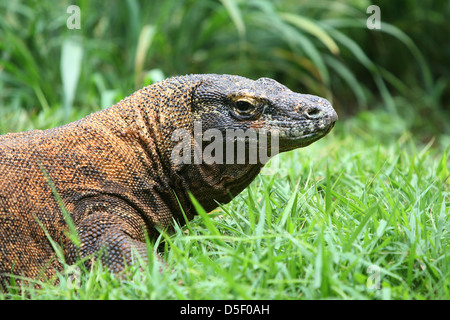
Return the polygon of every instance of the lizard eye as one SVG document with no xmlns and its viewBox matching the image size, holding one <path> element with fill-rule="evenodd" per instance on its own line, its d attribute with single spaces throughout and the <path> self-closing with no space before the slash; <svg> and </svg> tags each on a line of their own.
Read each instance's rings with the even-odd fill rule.
<svg viewBox="0 0 450 320">
<path fill-rule="evenodd" d="M 233 101 L 231 110 L 230 111 L 233 117 L 239 120 L 255 120 L 260 117 L 263 110 L 261 108 L 262 104 L 257 100 L 246 98 L 240 98 Z"/>
<path fill-rule="evenodd" d="M 254 105 L 247 101 L 242 101 L 242 100 L 236 102 L 236 108 L 238 112 L 243 113 L 248 113 L 252 111 L 256 108 Z"/>
</svg>

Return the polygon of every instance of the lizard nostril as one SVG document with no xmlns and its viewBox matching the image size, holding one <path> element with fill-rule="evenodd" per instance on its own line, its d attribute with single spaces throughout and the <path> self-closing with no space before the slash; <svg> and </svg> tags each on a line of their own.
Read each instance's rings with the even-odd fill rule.
<svg viewBox="0 0 450 320">
<path fill-rule="evenodd" d="M 307 109 L 305 113 L 306 116 L 311 119 L 316 119 L 322 117 L 323 113 L 321 109 L 317 107 L 311 107 Z"/>
</svg>

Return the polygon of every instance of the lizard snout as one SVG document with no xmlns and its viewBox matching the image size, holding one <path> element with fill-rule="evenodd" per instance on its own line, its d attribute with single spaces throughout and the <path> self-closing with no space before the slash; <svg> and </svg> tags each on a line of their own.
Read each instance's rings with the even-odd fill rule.
<svg viewBox="0 0 450 320">
<path fill-rule="evenodd" d="M 312 106 L 314 107 L 309 107 L 305 112 L 305 116 L 309 119 L 319 119 L 323 117 L 324 116 L 324 112 L 321 107 L 316 106 Z"/>
<path fill-rule="evenodd" d="M 307 106 L 303 112 L 304 117 L 310 120 L 329 120 L 326 122 L 333 123 L 339 119 L 337 114 L 329 102 L 325 99 L 314 96 L 308 96 L 308 100 L 310 100 L 311 104 Z"/>
</svg>

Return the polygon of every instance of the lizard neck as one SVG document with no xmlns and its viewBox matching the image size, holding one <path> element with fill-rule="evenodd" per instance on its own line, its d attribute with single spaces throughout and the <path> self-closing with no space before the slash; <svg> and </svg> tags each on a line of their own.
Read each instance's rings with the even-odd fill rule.
<svg viewBox="0 0 450 320">
<path fill-rule="evenodd" d="M 122 136 L 128 143 L 135 154 L 139 156 L 142 165 L 146 170 L 148 178 L 157 182 L 158 190 L 152 191 L 159 194 L 167 206 L 173 208 L 175 218 L 183 223 L 183 217 L 179 208 L 180 203 L 189 219 L 193 217 L 195 213 L 189 198 L 190 191 L 206 211 L 210 211 L 217 207 L 219 203 L 227 203 L 249 185 L 258 174 L 264 165 L 260 163 L 252 164 L 240 164 L 214 163 L 208 164 L 203 161 L 199 163 L 194 162 L 194 148 L 189 149 L 190 163 L 177 163 L 174 158 L 173 149 L 180 145 L 180 140 L 173 136 L 175 132 L 184 132 L 192 147 L 194 143 L 194 123 L 191 110 L 191 95 L 185 93 L 181 95 L 176 90 L 179 86 L 173 78 L 170 83 L 163 82 L 141 89 L 125 99 L 109 110 L 115 120 L 116 135 Z M 190 84 L 192 90 L 199 85 L 199 81 L 195 81 Z M 121 125 L 116 121 L 121 118 Z M 202 146 L 202 153 L 207 145 Z"/>
<path fill-rule="evenodd" d="M 189 164 L 181 166 L 175 174 L 176 178 L 183 186 L 183 190 L 189 190 L 195 198 L 196 198 L 206 211 L 210 211 L 216 208 L 219 203 L 228 203 L 252 182 L 259 173 L 262 167 L 261 163 L 248 165 L 244 164 Z M 188 197 L 187 191 L 184 195 L 184 197 Z"/>
</svg>

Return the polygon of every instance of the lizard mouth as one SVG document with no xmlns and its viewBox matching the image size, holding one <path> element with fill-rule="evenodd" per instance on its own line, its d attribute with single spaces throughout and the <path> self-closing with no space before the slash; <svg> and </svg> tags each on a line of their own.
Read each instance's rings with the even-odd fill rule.
<svg viewBox="0 0 450 320">
<path fill-rule="evenodd" d="M 283 152 L 299 148 L 305 147 L 320 139 L 329 133 L 335 125 L 335 121 L 332 121 L 325 127 L 323 129 L 308 133 L 295 135 L 296 134 L 280 135 L 280 152 Z"/>
<path fill-rule="evenodd" d="M 255 140 L 255 138 L 250 138 L 246 136 L 242 138 L 235 138 L 234 142 L 239 141 L 245 143 L 245 149 L 248 151 L 251 144 L 255 146 L 259 145 L 258 140 L 265 140 L 266 142 L 265 147 L 269 153 L 275 152 L 272 156 L 278 153 L 305 147 L 320 139 L 326 135 L 331 131 L 335 124 L 336 119 L 332 118 L 327 123 L 316 126 L 312 125 L 310 128 L 303 130 L 297 128 L 306 126 L 304 124 L 295 126 L 291 123 L 285 123 L 284 129 L 280 130 L 280 123 L 277 123 L 278 128 L 273 130 L 262 131 L 266 136 L 262 138 L 260 137 Z"/>
</svg>

